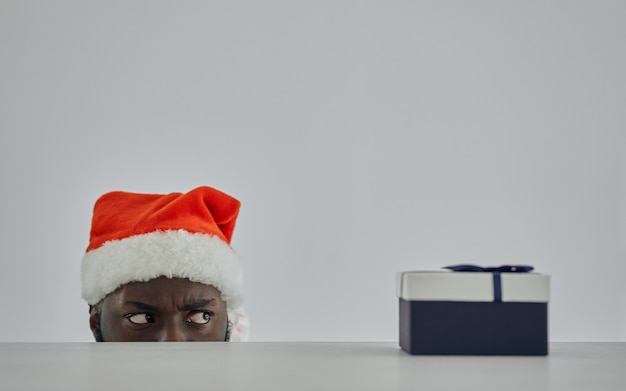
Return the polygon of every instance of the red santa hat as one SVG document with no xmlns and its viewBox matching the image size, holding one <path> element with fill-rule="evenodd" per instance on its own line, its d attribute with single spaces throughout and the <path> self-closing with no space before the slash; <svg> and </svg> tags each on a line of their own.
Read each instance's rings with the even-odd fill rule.
<svg viewBox="0 0 626 391">
<path fill-rule="evenodd" d="M 122 285 L 132 282 L 149 280 L 162 276 L 170 278 L 179 277 L 213 286 L 220 291 L 229 311 L 235 322 L 244 316 L 241 308 L 242 300 L 242 269 L 238 254 L 231 248 L 230 244 L 240 206 L 239 201 L 224 193 L 209 187 L 199 187 L 187 193 L 153 194 L 142 194 L 116 191 L 102 195 L 94 205 L 90 241 L 81 264 L 82 296 L 92 306 Z"/>
</svg>

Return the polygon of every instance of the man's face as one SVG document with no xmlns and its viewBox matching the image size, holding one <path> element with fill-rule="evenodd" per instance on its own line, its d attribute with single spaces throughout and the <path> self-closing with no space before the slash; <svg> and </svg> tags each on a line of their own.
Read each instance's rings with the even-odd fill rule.
<svg viewBox="0 0 626 391">
<path fill-rule="evenodd" d="M 110 341 L 222 341 L 226 340 L 228 318 L 226 304 L 222 299 L 219 290 L 209 285 L 190 281 L 186 279 L 161 277 L 145 282 L 133 282 L 122 286 L 107 296 L 100 303 L 90 308 L 90 326 L 97 340 Z"/>
</svg>

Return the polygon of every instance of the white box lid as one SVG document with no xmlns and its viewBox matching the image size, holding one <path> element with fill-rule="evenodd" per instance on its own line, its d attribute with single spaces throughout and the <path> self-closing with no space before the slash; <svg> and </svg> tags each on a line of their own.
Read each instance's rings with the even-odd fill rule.
<svg viewBox="0 0 626 391">
<path fill-rule="evenodd" d="M 405 300 L 424 301 L 453 301 L 486 302 L 494 301 L 494 282 L 493 273 L 487 272 L 420 271 L 397 272 L 397 296 Z M 550 276 L 538 273 L 526 273 L 504 272 L 501 275 L 501 293 L 503 302 L 549 302 L 550 292 Z"/>
</svg>

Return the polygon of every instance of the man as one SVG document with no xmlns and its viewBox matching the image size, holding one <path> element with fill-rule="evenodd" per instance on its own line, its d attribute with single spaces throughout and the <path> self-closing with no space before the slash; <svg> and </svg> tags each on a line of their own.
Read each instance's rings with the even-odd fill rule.
<svg viewBox="0 0 626 391">
<path fill-rule="evenodd" d="M 82 295 L 89 305 L 91 329 L 96 341 L 215 341 L 244 340 L 247 335 L 247 318 L 242 308 L 242 272 L 239 257 L 229 245 L 241 203 L 228 195 L 210 187 L 199 187 L 187 193 L 155 194 L 142 194 L 117 191 L 105 194 L 97 200 L 94 207 L 90 240 L 81 268 Z"/>
</svg>

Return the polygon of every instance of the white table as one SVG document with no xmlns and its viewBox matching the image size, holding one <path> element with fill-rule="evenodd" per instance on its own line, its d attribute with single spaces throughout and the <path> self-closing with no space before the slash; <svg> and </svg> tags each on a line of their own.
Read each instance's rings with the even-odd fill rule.
<svg viewBox="0 0 626 391">
<path fill-rule="evenodd" d="M 549 356 L 539 357 L 461 356 L 410 356 L 399 349 L 396 343 L 249 343 L 0 343 L 0 390 L 141 390 L 152 391 L 177 389 L 184 390 L 382 390 L 479 390 L 483 391 L 540 390 L 626 390 L 626 343 L 551 343 Z"/>
</svg>

